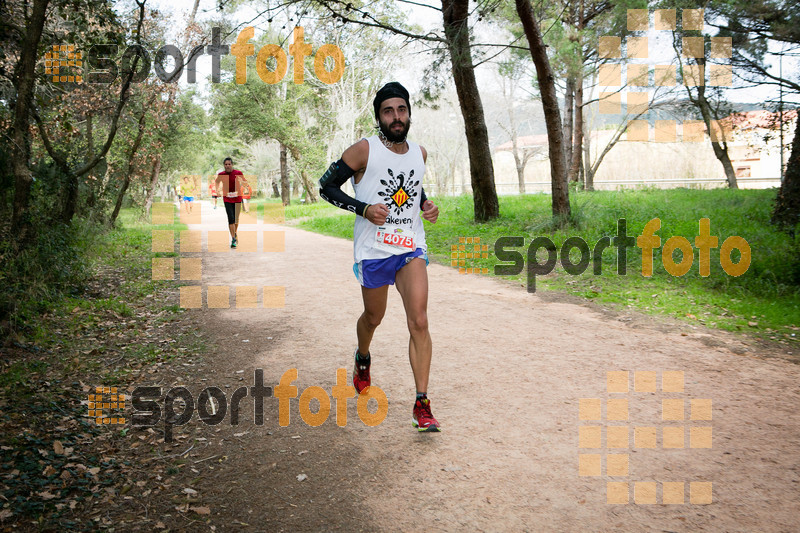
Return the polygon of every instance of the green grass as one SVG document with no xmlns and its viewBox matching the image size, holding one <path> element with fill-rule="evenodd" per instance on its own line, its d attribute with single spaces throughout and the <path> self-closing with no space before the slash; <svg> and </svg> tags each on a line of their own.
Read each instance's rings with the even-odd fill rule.
<svg viewBox="0 0 800 533">
<path fill-rule="evenodd" d="M 522 236 L 525 245 L 511 248 L 526 258 L 528 246 L 535 237 L 549 237 L 559 251 L 566 238 L 582 237 L 591 251 L 600 238 L 616 236 L 618 219 L 627 220 L 627 235 L 636 239 L 648 221 L 659 217 L 662 227 L 654 233 L 661 238 L 661 246 L 672 236 L 684 236 L 693 247 L 693 263 L 688 273 L 680 277 L 670 275 L 662 264 L 661 247 L 653 250 L 653 276 L 642 276 L 642 250 L 635 245 L 627 249 L 626 276 L 617 275 L 617 250 L 612 245 L 602 253 L 602 275 L 594 275 L 591 262 L 583 274 L 573 275 L 566 272 L 559 261 L 551 274 L 536 276 L 536 290 L 562 291 L 622 308 L 629 307 L 653 314 L 663 314 L 721 329 L 742 330 L 768 337 L 795 340 L 800 326 L 800 241 L 792 239 L 769 224 L 769 216 L 775 194 L 774 190 L 728 190 L 648 189 L 616 192 L 572 192 L 571 197 L 572 214 L 570 226 L 565 229 L 553 229 L 549 195 L 501 196 L 501 218 L 488 223 L 476 224 L 473 220 L 472 198 L 467 196 L 435 198 L 440 210 L 440 220 L 433 226 L 426 223 L 426 236 L 431 258 L 442 264 L 451 265 L 452 245 L 465 245 L 465 254 L 475 245 L 460 242 L 461 238 L 480 238 L 481 245 L 488 244 L 488 258 L 464 259 L 466 267 L 487 268 L 492 277 L 498 261 L 494 253 L 496 239 L 506 236 Z M 312 231 L 352 239 L 353 216 L 326 203 L 314 205 L 289 206 L 286 211 L 287 222 Z M 747 272 L 738 277 L 729 276 L 721 267 L 719 246 L 730 236 L 744 237 L 751 249 L 751 263 Z M 710 235 L 718 237 L 718 245 L 710 252 L 710 276 L 699 275 L 699 252 L 694 245 L 701 218 L 710 218 Z M 526 285 L 526 273 L 524 269 L 518 276 L 505 276 Z M 544 264 L 547 254 L 541 249 L 536 260 Z M 672 259 L 677 263 L 681 261 L 681 251 L 675 251 Z M 574 249 L 569 256 L 578 263 L 580 254 Z M 732 261 L 740 260 L 738 251 L 733 250 Z"/>
</svg>

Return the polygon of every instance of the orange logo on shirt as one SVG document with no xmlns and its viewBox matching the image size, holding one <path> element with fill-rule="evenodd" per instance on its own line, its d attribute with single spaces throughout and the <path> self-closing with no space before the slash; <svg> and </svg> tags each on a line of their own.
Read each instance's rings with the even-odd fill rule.
<svg viewBox="0 0 800 533">
<path fill-rule="evenodd" d="M 392 200 L 394 201 L 396 205 L 401 206 L 409 199 L 409 195 L 405 191 L 405 190 L 401 188 L 395 194 L 391 196 Z"/>
</svg>

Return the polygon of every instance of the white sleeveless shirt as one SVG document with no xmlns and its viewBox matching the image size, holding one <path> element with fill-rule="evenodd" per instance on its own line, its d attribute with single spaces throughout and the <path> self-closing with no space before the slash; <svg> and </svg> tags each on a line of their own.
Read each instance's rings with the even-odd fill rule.
<svg viewBox="0 0 800 533">
<path fill-rule="evenodd" d="M 351 177 L 356 199 L 371 204 L 382 203 L 390 209 L 384 226 L 378 227 L 362 216 L 356 216 L 354 228 L 354 259 L 356 263 L 366 259 L 381 259 L 413 251 L 417 248 L 421 248 L 427 253 L 423 223 L 421 216 L 421 202 L 422 180 L 425 168 L 421 149 L 418 144 L 408 141 L 409 150 L 404 154 L 398 154 L 386 148 L 376 135 L 367 139 L 369 146 L 368 162 L 363 176 L 358 184 Z"/>
</svg>

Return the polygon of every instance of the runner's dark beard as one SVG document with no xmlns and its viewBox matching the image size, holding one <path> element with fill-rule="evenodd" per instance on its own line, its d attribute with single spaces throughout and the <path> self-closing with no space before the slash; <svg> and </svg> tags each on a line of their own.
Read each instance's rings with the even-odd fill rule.
<svg viewBox="0 0 800 533">
<path fill-rule="evenodd" d="M 395 121 L 387 126 L 383 122 L 379 122 L 380 130 L 388 141 L 395 143 L 400 143 L 405 141 L 407 135 L 410 128 L 411 123 L 411 119 L 409 118 L 406 124 L 401 133 L 397 134 L 393 133 L 390 128 L 397 123 L 403 124 L 399 121 Z"/>
</svg>

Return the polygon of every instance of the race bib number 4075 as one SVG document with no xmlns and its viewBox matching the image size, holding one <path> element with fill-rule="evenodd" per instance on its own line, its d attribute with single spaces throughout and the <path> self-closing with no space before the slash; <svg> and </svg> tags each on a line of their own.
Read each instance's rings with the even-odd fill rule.
<svg viewBox="0 0 800 533">
<path fill-rule="evenodd" d="M 387 226 L 377 227 L 376 238 L 376 247 L 395 253 L 399 251 L 414 251 L 414 234 L 399 227 Z"/>
</svg>

